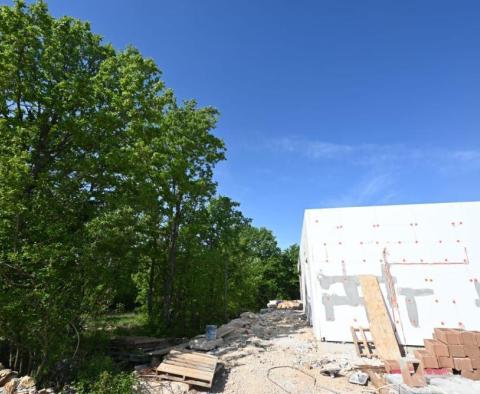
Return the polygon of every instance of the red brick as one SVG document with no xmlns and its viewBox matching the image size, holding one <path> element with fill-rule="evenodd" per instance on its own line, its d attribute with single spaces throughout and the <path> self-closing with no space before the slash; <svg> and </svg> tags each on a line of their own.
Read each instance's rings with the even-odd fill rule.
<svg viewBox="0 0 480 394">
<path fill-rule="evenodd" d="M 476 334 L 472 331 L 465 331 L 461 333 L 462 339 L 464 345 L 477 345 L 476 338 Z"/>
<path fill-rule="evenodd" d="M 450 357 L 445 357 L 439 356 L 441 357 L 437 357 L 437 360 L 440 368 L 453 368 L 454 366 L 453 359 Z"/>
<path fill-rule="evenodd" d="M 437 359 L 435 355 L 425 350 L 415 350 L 414 353 L 415 357 L 419 360 L 423 368 L 439 368 L 439 365 Z"/>
<path fill-rule="evenodd" d="M 466 370 L 462 370 L 461 373 L 462 376 L 469 379 L 476 380 L 480 380 L 480 370 L 470 371 Z"/>
<path fill-rule="evenodd" d="M 475 335 L 476 343 L 479 347 L 480 345 L 480 331 L 472 331 Z"/>
<path fill-rule="evenodd" d="M 463 344 L 462 335 L 463 330 L 456 329 L 442 328 L 435 328 L 434 330 L 435 338 L 441 342 L 453 345 L 458 345 Z"/>
<path fill-rule="evenodd" d="M 480 350 L 478 346 L 476 345 L 463 345 L 464 347 L 465 354 L 470 358 L 480 358 Z"/>
<path fill-rule="evenodd" d="M 438 359 L 440 356 L 444 357 L 448 357 L 450 356 L 448 348 L 448 346 L 440 341 L 431 339 L 424 339 L 424 341 L 425 349 L 429 352 L 436 355 Z"/>
<path fill-rule="evenodd" d="M 473 367 L 470 359 L 466 358 L 458 358 L 454 357 L 453 360 L 455 369 L 463 371 L 464 370 L 472 371 L 473 369 Z"/>
<path fill-rule="evenodd" d="M 472 367 L 475 369 L 480 369 L 480 358 L 472 358 L 474 357 L 470 358 L 469 356 L 470 361 L 471 359 Z"/>
<path fill-rule="evenodd" d="M 448 329 L 444 328 L 434 328 L 434 332 L 433 336 L 435 339 L 444 343 L 448 343 L 447 338 L 447 333 Z"/>
<path fill-rule="evenodd" d="M 401 372 L 404 383 L 409 386 L 414 387 L 422 387 L 426 386 L 426 379 L 423 367 L 422 367 L 421 363 L 416 362 L 412 361 L 407 361 L 403 360 L 400 364 Z M 411 370 L 413 367 L 413 373 Z"/>
<path fill-rule="evenodd" d="M 463 345 L 448 345 L 450 356 L 459 358 L 463 357 L 467 357 L 466 356 L 465 350 Z"/>
</svg>

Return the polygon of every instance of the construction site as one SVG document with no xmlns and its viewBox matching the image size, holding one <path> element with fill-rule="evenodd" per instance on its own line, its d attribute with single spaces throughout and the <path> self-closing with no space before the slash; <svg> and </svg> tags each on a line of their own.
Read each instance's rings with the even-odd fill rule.
<svg viewBox="0 0 480 394">
<path fill-rule="evenodd" d="M 4 0 L 0 2 L 0 394 L 480 394 L 480 57 L 480 2 L 352 0 L 260 1 Z"/>
<path fill-rule="evenodd" d="M 189 348 L 206 350 L 212 357 L 203 366 L 211 373 L 205 385 L 213 392 L 316 393 L 471 393 L 480 392 L 480 284 L 480 248 L 476 240 L 480 221 L 480 203 L 429 204 L 309 210 L 305 212 L 299 259 L 302 302 L 273 301 L 258 314 L 248 312 L 219 328 L 215 339 L 209 341 L 202 337 L 189 342 Z M 182 365 L 182 353 L 175 351 L 155 369 L 162 379 L 182 381 L 178 367 Z"/>
<path fill-rule="evenodd" d="M 193 338 L 116 337 L 111 343 L 111 354 L 117 361 L 132 365 L 139 380 L 135 390 L 140 393 L 295 393 L 464 394 L 480 392 L 480 356 L 479 247 L 476 241 L 480 219 L 480 202 L 467 203 L 435 204 L 307 210 L 305 214 L 299 262 L 302 300 L 272 300 L 260 311 L 243 313 L 237 318 L 221 326 L 207 326 L 206 332 Z M 1 393 L 52 393 L 50 389 L 37 391 L 29 377 L 17 377 L 13 370 L 0 370 Z"/>
</svg>

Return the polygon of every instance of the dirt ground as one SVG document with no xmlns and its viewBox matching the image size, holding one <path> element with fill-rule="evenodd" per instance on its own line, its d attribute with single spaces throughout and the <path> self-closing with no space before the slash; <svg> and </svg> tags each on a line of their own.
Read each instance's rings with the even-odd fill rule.
<svg viewBox="0 0 480 394">
<path fill-rule="evenodd" d="M 360 386 L 347 382 L 351 364 L 357 359 L 352 345 L 322 343 L 315 340 L 312 330 L 308 325 L 303 314 L 299 311 L 289 310 L 277 310 L 262 314 L 246 313 L 226 325 L 236 327 L 234 332 L 224 338 L 224 343 L 216 349 L 208 352 L 219 357 L 220 370 L 216 373 L 212 390 L 191 389 L 188 393 L 246 393 L 250 394 L 319 393 L 369 393 L 373 386 Z M 333 378 L 322 374 L 321 369 L 325 367 L 327 361 L 333 361 L 343 369 L 340 376 Z M 158 393 L 185 393 L 185 386 L 175 384 L 165 383 L 163 389 L 152 391 Z"/>
<path fill-rule="evenodd" d="M 355 358 L 353 347 L 347 345 L 339 346 L 318 342 L 314 337 L 312 330 L 308 325 L 303 314 L 297 311 L 286 310 L 282 311 L 278 310 L 264 315 L 259 315 L 261 321 L 265 323 L 265 334 L 246 339 L 246 347 L 237 347 L 237 343 L 233 343 L 230 347 L 220 348 L 217 354 L 226 367 L 218 375 L 213 387 L 210 393 L 263 393 L 267 394 L 286 393 L 362 393 L 366 388 L 348 382 L 348 378 L 344 376 L 334 378 L 320 374 L 320 361 L 326 359 L 346 360 Z"/>
</svg>

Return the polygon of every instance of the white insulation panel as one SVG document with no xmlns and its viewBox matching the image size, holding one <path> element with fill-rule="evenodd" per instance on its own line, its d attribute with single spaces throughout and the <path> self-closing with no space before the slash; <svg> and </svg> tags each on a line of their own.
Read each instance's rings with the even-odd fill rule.
<svg viewBox="0 0 480 394">
<path fill-rule="evenodd" d="M 358 279 L 358 275 L 377 275 L 399 342 L 406 345 L 423 345 L 423 338 L 431 338 L 433 327 L 455 327 L 480 331 L 480 202 L 452 203 L 385 206 L 322 209 L 310 209 L 305 211 L 300 250 L 301 291 L 307 315 L 317 337 L 329 341 L 352 341 L 350 327 L 369 326 Z"/>
</svg>

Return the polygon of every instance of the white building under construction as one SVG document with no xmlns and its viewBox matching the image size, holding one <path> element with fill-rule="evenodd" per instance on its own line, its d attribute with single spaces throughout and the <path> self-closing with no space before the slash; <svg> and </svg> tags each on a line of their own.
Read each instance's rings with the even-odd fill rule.
<svg viewBox="0 0 480 394">
<path fill-rule="evenodd" d="M 480 331 L 480 202 L 451 203 L 383 206 L 323 209 L 309 209 L 305 211 L 300 249 L 301 293 L 307 315 L 318 338 L 330 341 L 352 341 L 351 327 L 369 327 L 358 279 L 358 275 L 376 275 L 399 342 L 406 345 L 423 345 L 423 338 L 430 338 L 434 327 L 454 327 Z"/>
</svg>

